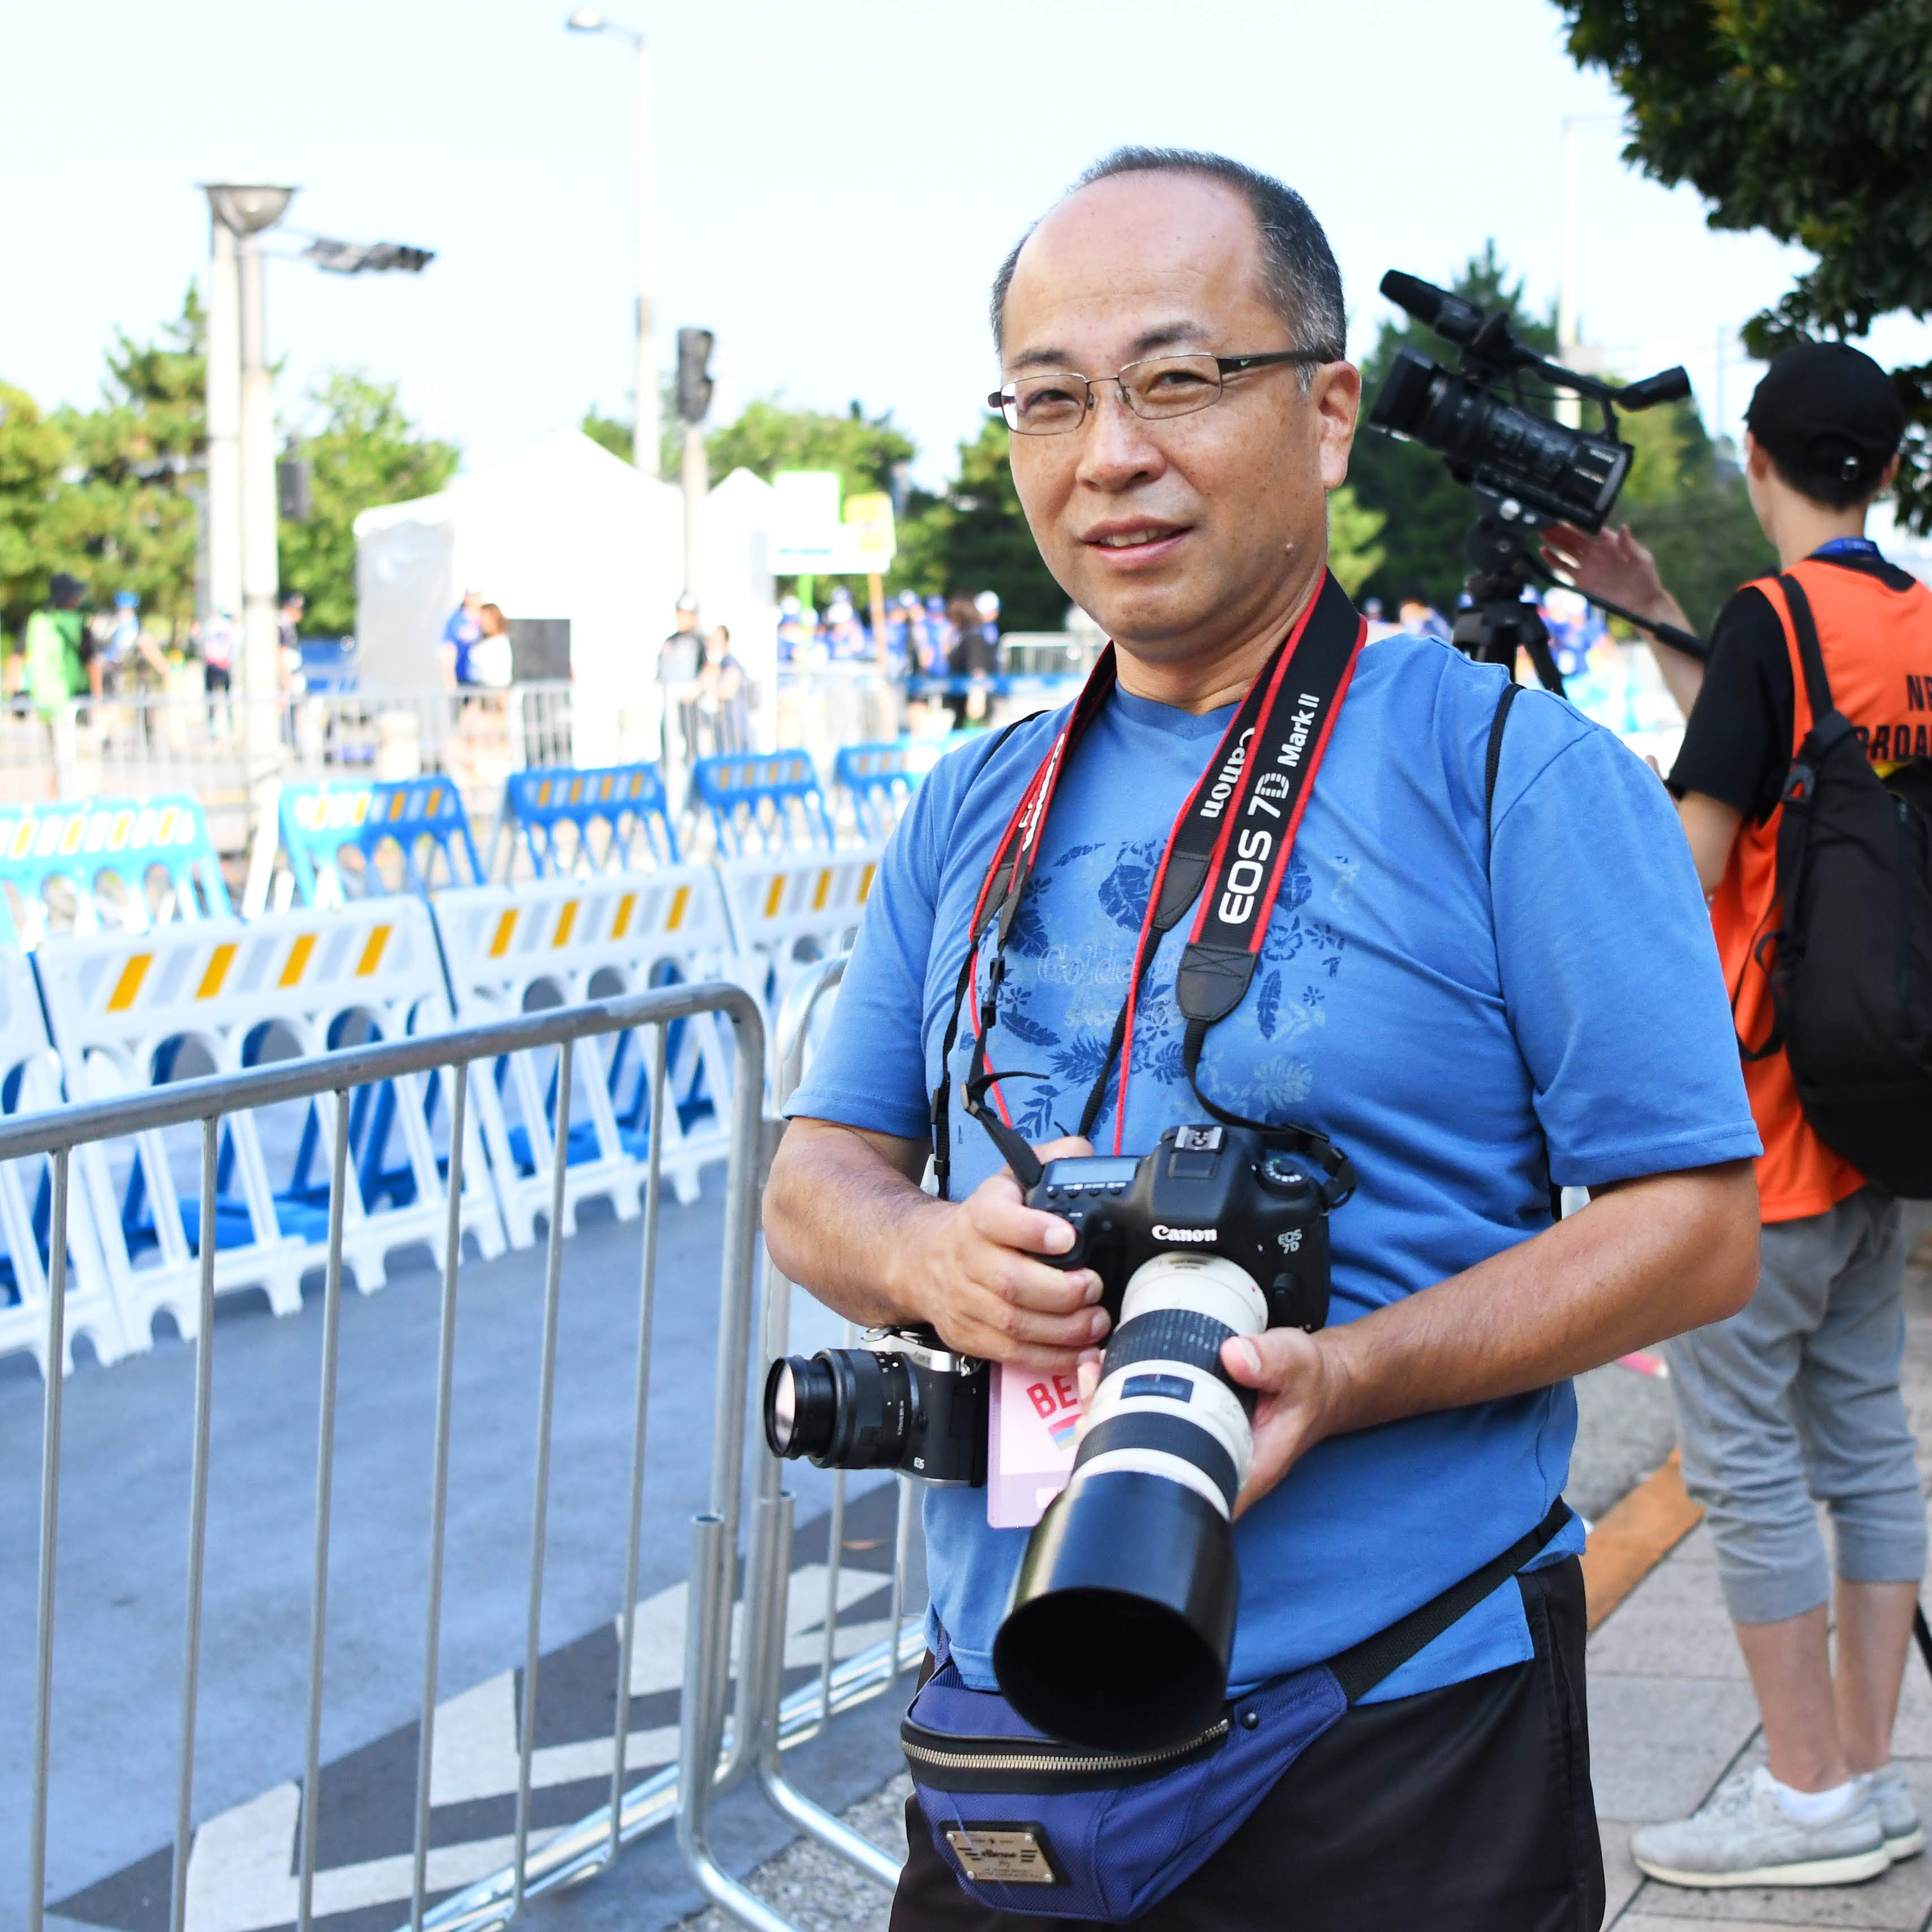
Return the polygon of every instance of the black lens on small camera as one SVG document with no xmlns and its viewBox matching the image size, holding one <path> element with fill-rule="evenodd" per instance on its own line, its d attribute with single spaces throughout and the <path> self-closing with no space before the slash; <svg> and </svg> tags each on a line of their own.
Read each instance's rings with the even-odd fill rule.
<svg viewBox="0 0 1932 1932">
<path fill-rule="evenodd" d="M 904 1357 L 896 1351 L 860 1348 L 822 1351 L 812 1358 L 788 1357 L 774 1362 L 767 1377 L 763 1405 L 766 1440 L 773 1453 L 782 1457 L 806 1456 L 818 1467 L 854 1469 L 896 1466 L 902 1457 L 916 1421 L 914 1378 Z"/>
<path fill-rule="evenodd" d="M 831 1442 L 836 1420 L 836 1391 L 831 1365 L 823 1354 L 812 1358 L 789 1357 L 774 1361 L 768 1376 L 763 1405 L 767 1442 L 773 1453 L 784 1457 L 820 1455 Z"/>
</svg>

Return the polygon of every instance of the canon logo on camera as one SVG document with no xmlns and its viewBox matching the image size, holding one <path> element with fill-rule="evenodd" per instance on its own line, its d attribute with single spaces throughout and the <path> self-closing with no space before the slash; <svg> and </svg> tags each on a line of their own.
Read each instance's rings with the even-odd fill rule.
<svg viewBox="0 0 1932 1932">
<path fill-rule="evenodd" d="M 1156 1223 L 1151 1228 L 1152 1237 L 1157 1240 L 1187 1243 L 1212 1243 L 1218 1240 L 1218 1229 L 1215 1228 L 1177 1228 Z"/>
</svg>

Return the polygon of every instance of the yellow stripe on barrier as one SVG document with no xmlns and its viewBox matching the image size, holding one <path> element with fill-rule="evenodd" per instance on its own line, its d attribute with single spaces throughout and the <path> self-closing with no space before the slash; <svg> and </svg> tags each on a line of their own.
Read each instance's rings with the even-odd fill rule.
<svg viewBox="0 0 1932 1932">
<path fill-rule="evenodd" d="M 106 1005 L 108 1012 L 122 1012 L 133 1006 L 154 956 L 150 953 L 137 953 L 131 956 L 124 964 Z"/>
<path fill-rule="evenodd" d="M 299 984 L 316 943 L 316 934 L 304 933 L 295 938 L 278 982 L 279 986 L 284 988 L 293 987 Z"/>
<path fill-rule="evenodd" d="M 560 911 L 556 930 L 551 943 L 554 949 L 561 948 L 568 944 L 581 902 L 573 899 L 565 902 Z"/>
<path fill-rule="evenodd" d="M 370 977 L 377 970 L 393 928 L 387 923 L 372 928 L 355 971 L 355 977 Z"/>
<path fill-rule="evenodd" d="M 621 939 L 627 936 L 636 903 L 636 894 L 626 892 L 620 898 L 613 921 L 611 937 Z M 681 914 L 683 897 L 688 895 L 688 888 L 680 887 L 678 896 L 674 899 L 670 926 L 674 930 Z"/>
<path fill-rule="evenodd" d="M 862 870 L 857 896 L 859 901 L 862 904 L 866 901 L 877 871 L 876 864 L 868 862 Z"/>
<path fill-rule="evenodd" d="M 818 872 L 812 898 L 812 909 L 815 911 L 822 910 L 828 898 L 834 874 L 828 868 Z"/>
<path fill-rule="evenodd" d="M 786 875 L 781 872 L 773 878 L 766 893 L 764 910 L 764 916 L 767 919 L 776 917 L 782 907 L 787 881 Z"/>
<path fill-rule="evenodd" d="M 200 1001 L 219 996 L 238 948 L 234 942 L 225 942 L 214 946 L 194 998 Z"/>
<path fill-rule="evenodd" d="M 666 930 L 676 932 L 681 927 L 690 903 L 691 888 L 687 885 L 680 885 L 674 891 L 667 920 Z"/>
<path fill-rule="evenodd" d="M 500 915 L 488 952 L 488 957 L 493 959 L 501 958 L 508 951 L 514 934 L 518 918 L 517 909 L 511 908 L 504 911 Z"/>
</svg>

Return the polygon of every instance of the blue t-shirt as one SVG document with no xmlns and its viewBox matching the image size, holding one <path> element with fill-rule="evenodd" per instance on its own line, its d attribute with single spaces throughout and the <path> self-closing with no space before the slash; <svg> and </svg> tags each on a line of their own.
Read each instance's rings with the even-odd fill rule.
<svg viewBox="0 0 1932 1932">
<path fill-rule="evenodd" d="M 1399 634 L 1366 650 L 1333 729 L 1247 998 L 1208 1035 L 1201 1085 L 1220 1105 L 1253 1118 L 1318 1127 L 1352 1156 L 1360 1186 L 1333 1219 L 1333 1323 L 1346 1322 L 1477 1264 L 1548 1225 L 1547 1182 L 1583 1186 L 1752 1156 L 1758 1150 L 1708 920 L 1685 841 L 1663 786 L 1618 740 L 1552 695 L 1526 690 L 1508 722 L 1490 844 L 1484 824 L 1485 752 L 1504 674 L 1436 641 Z M 1535 1526 L 1565 1485 L 1576 1411 L 1568 1383 L 1509 1400 L 1406 1419 L 1319 1444 L 1234 1528 L 1243 1587 L 1232 1670 L 1237 1688 L 1334 1655 L 1442 1592 Z M 1014 927 L 989 1058 L 995 1067 L 1040 1070 L 1003 1087 L 1016 1126 L 1034 1141 L 1075 1130 L 1123 996 L 1155 866 L 1179 807 L 1232 718 L 1232 707 L 1199 717 L 1117 692 L 1087 732 L 1058 786 L 1028 898 Z M 945 758 L 925 781 L 884 857 L 830 1027 L 790 1111 L 909 1138 L 921 1138 L 973 905 L 996 842 L 1065 715 L 1059 712 Z M 932 1490 L 924 1506 L 932 1601 L 967 1681 L 982 1687 L 1027 1532 L 989 1528 L 980 1491 Z M 1142 1154 L 1168 1126 L 1205 1118 L 1186 1086 L 1172 983 L 1188 921 L 1156 952 L 1138 1010 L 1122 1151 Z M 1512 1580 L 1385 1681 L 1373 1695 L 1392 1698 L 1455 1682 L 1532 1655 L 1520 1594 Z M 1003 1163 L 955 1094 L 953 1190 L 960 1198 Z M 1112 1093 L 1094 1135 L 1101 1152 L 1113 1142 Z M 1573 1523 L 1550 1557 L 1582 1546 Z"/>
<path fill-rule="evenodd" d="M 479 622 L 470 616 L 464 606 L 459 605 L 446 622 L 442 641 L 454 650 L 454 679 L 460 686 L 473 682 L 471 653 L 483 637 Z"/>
</svg>

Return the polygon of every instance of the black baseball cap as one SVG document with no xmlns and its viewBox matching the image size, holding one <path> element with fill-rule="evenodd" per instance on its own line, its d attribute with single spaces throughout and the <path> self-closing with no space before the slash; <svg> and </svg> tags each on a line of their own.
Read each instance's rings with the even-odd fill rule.
<svg viewBox="0 0 1932 1932">
<path fill-rule="evenodd" d="M 1753 434 L 1794 482 L 1806 478 L 1829 481 L 1856 495 L 1875 490 L 1886 466 L 1899 448 L 1905 427 L 1904 412 L 1891 376 L 1872 357 L 1844 342 L 1808 342 L 1793 346 L 1778 354 L 1754 392 L 1745 419 Z"/>
</svg>

